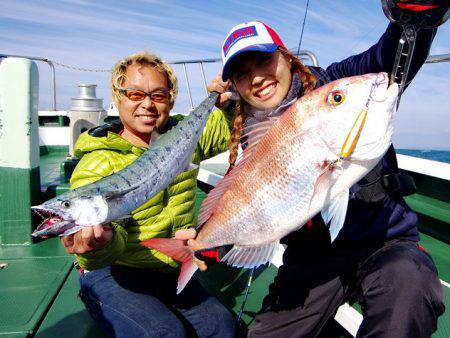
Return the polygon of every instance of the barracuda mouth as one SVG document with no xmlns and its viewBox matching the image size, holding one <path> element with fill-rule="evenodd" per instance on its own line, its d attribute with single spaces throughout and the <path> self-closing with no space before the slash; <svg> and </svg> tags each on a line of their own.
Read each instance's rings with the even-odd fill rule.
<svg viewBox="0 0 450 338">
<path fill-rule="evenodd" d="M 37 206 L 32 206 L 32 211 L 42 218 L 42 222 L 38 225 L 36 229 L 32 234 L 33 237 L 54 236 L 59 236 L 63 235 L 67 232 L 68 228 L 74 224 L 72 221 L 63 219 L 62 215 L 60 215 L 47 209 Z"/>
</svg>

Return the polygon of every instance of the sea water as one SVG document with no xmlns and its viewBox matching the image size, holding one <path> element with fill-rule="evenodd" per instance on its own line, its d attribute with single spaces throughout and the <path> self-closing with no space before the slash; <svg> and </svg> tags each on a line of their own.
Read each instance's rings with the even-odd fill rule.
<svg viewBox="0 0 450 338">
<path fill-rule="evenodd" d="M 450 163 L 450 151 L 440 150 L 423 150 L 401 149 L 396 149 L 396 152 L 400 154 L 427 159 L 441 162 Z"/>
</svg>

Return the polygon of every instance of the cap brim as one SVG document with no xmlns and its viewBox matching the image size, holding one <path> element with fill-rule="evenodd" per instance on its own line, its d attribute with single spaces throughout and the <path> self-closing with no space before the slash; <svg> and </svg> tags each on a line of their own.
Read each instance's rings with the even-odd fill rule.
<svg viewBox="0 0 450 338">
<path fill-rule="evenodd" d="M 248 52 L 253 52 L 272 53 L 276 51 L 279 46 L 280 45 L 274 44 L 259 44 L 255 45 L 252 45 L 242 49 L 236 52 L 236 53 L 229 57 L 225 64 L 223 65 L 222 74 L 222 79 L 224 82 L 228 80 L 231 74 L 230 73 L 230 68 L 231 62 L 237 55 Z"/>
</svg>

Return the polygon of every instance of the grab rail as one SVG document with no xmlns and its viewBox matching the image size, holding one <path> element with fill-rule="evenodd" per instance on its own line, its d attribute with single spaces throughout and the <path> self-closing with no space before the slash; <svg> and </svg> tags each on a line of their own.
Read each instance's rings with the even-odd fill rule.
<svg viewBox="0 0 450 338">
<path fill-rule="evenodd" d="M 55 72 L 55 68 L 53 63 L 52 60 L 46 59 L 48 58 L 29 56 L 16 55 L 4 54 L 0 54 L 0 58 L 12 57 L 23 58 L 39 61 L 45 62 L 49 65 L 51 69 L 52 79 L 52 111 L 56 111 L 56 87 Z"/>
<path fill-rule="evenodd" d="M 202 78 L 205 94 L 207 94 L 207 83 L 204 68 L 204 64 L 221 62 L 221 58 L 211 58 L 207 59 L 181 60 L 178 61 L 167 62 L 172 65 L 182 65 L 189 98 L 190 109 L 194 109 L 188 71 L 186 65 L 191 64 L 199 64 L 199 66 Z M 0 58 L 12 57 L 25 58 L 38 61 L 46 62 L 51 67 L 52 81 L 52 111 L 56 111 L 56 91 L 55 68 L 52 60 L 42 57 L 6 54 L 0 54 Z M 309 63 L 314 66 L 318 66 L 318 60 L 315 54 L 310 51 L 305 50 L 296 55 L 306 63 Z M 429 64 L 433 63 L 450 62 L 450 54 L 442 54 L 438 55 L 431 55 L 426 59 L 425 63 Z"/>
</svg>

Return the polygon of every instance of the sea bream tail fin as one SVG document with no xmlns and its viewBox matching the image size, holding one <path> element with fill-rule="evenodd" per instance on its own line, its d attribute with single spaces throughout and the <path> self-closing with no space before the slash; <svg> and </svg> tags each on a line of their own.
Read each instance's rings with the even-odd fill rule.
<svg viewBox="0 0 450 338">
<path fill-rule="evenodd" d="M 268 262 L 271 260 L 279 245 L 279 241 L 271 243 L 261 246 L 252 246 L 254 247 L 246 246 L 239 246 L 235 245 L 221 260 L 221 262 L 225 262 L 229 265 L 237 267 L 241 267 L 250 268 L 259 266 Z"/>
<path fill-rule="evenodd" d="M 181 268 L 180 274 L 178 279 L 177 294 L 181 292 L 187 284 L 198 268 L 193 259 L 193 253 L 191 249 L 181 240 L 170 238 L 153 238 L 148 240 L 141 242 L 141 245 L 157 250 L 172 258 L 177 261 L 182 263 Z"/>
<path fill-rule="evenodd" d="M 322 210 L 321 214 L 324 221 L 329 227 L 329 230 L 332 243 L 339 233 L 343 226 L 345 221 L 347 210 L 349 198 L 349 191 L 348 189 L 336 196 L 333 200 L 327 207 Z"/>
</svg>

